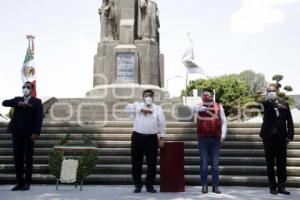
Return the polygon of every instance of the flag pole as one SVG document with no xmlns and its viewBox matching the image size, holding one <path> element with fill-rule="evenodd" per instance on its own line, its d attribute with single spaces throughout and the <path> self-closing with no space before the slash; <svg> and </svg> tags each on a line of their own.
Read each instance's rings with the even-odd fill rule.
<svg viewBox="0 0 300 200">
<path fill-rule="evenodd" d="M 185 107 L 187 105 L 187 101 L 188 89 L 187 91 L 188 87 L 187 89 L 188 85 L 188 71 L 187 69 L 186 76 L 186 80 L 185 87 L 186 91 L 185 98 Z M 191 54 L 191 58 L 194 59 L 193 46 L 192 40 L 190 36 L 190 32 L 188 32 L 188 39 L 190 43 L 191 47 L 191 51 L 192 49 Z"/>
<path fill-rule="evenodd" d="M 186 82 L 185 86 L 186 90 L 185 99 L 185 105 L 187 105 L 187 100 L 188 90 L 187 92 L 188 86 L 188 70 L 186 73 Z"/>
</svg>

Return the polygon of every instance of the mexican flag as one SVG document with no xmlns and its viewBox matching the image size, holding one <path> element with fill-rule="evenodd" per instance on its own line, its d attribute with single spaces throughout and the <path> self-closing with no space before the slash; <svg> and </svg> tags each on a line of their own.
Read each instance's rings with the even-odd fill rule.
<svg viewBox="0 0 300 200">
<path fill-rule="evenodd" d="M 36 97 L 37 94 L 36 89 L 36 76 L 34 62 L 34 39 L 35 37 L 31 35 L 27 35 L 28 42 L 28 46 L 25 58 L 23 64 L 21 72 L 21 75 L 23 83 L 28 82 L 28 81 L 34 84 L 34 89 L 32 95 L 32 96 Z"/>
</svg>

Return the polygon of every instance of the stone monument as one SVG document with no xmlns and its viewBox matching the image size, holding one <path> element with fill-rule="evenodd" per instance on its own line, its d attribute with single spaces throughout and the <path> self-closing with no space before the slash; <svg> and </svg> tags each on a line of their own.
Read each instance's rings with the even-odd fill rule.
<svg viewBox="0 0 300 200">
<path fill-rule="evenodd" d="M 96 56 L 94 58 L 94 68 L 93 89 L 87 92 L 87 98 L 99 98 L 108 100 L 135 99 L 140 99 L 143 89 L 151 89 L 155 91 L 156 99 L 163 100 L 167 93 L 164 89 L 164 56 L 160 53 L 159 26 L 159 15 L 157 3 L 153 0 L 102 0 L 102 4 L 99 10 L 101 26 L 101 33 Z"/>
</svg>

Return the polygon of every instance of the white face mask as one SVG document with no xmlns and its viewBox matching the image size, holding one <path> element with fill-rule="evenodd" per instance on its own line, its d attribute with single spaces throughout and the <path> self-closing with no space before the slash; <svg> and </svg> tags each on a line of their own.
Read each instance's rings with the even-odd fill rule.
<svg viewBox="0 0 300 200">
<path fill-rule="evenodd" d="M 267 99 L 271 100 L 275 100 L 277 97 L 277 96 L 276 92 L 271 92 L 267 93 Z"/>
<path fill-rule="evenodd" d="M 145 99 L 145 103 L 147 106 L 151 106 L 153 103 L 153 99 L 150 97 L 146 97 Z"/>
<path fill-rule="evenodd" d="M 26 88 L 25 87 L 22 91 L 24 96 L 29 96 L 31 92 L 30 89 Z"/>
</svg>

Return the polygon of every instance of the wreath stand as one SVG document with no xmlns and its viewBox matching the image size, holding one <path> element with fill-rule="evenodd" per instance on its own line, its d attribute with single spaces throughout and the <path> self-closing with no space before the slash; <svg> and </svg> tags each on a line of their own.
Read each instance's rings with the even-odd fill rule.
<svg viewBox="0 0 300 200">
<path fill-rule="evenodd" d="M 83 179 L 90 174 L 92 170 L 96 164 L 97 160 L 98 149 L 94 143 L 86 136 L 83 136 L 84 142 L 82 145 L 68 145 L 67 143 L 70 137 L 70 134 L 68 134 L 60 141 L 56 144 L 50 152 L 49 157 L 49 165 L 50 173 L 54 175 L 56 179 L 56 190 L 58 190 L 59 183 L 74 183 L 76 189 L 80 183 L 80 191 L 82 191 L 83 183 Z M 71 179 L 66 181 L 62 180 L 62 168 L 63 162 L 68 161 L 68 159 L 74 159 L 68 163 L 71 170 L 75 175 L 73 174 Z M 65 156 L 65 152 L 73 152 L 73 156 Z M 68 171 L 65 170 L 63 174 L 68 175 Z"/>
</svg>

